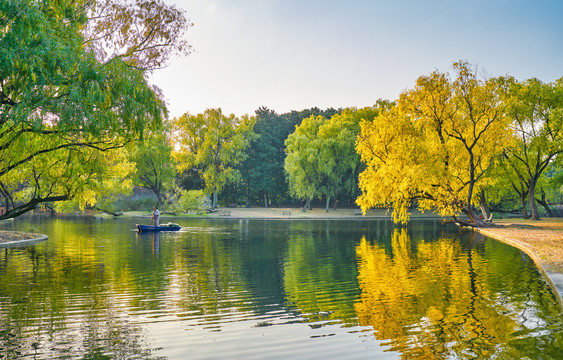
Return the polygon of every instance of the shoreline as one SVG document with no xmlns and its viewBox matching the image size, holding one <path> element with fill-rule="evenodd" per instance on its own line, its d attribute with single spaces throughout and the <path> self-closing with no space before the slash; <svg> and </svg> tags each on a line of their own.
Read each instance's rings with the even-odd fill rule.
<svg viewBox="0 0 563 360">
<path fill-rule="evenodd" d="M 558 298 L 559 303 L 563 308 L 563 218 L 544 218 L 543 220 L 535 221 L 523 219 L 509 219 L 497 220 L 495 224 L 505 226 L 496 228 L 477 228 L 476 231 L 484 235 L 506 243 L 521 250 L 531 258 L 554 290 Z"/>
<path fill-rule="evenodd" d="M 0 230 L 0 249 L 7 248 L 25 246 L 36 244 L 47 240 L 48 236 L 43 234 L 29 233 L 14 231 Z"/>
</svg>

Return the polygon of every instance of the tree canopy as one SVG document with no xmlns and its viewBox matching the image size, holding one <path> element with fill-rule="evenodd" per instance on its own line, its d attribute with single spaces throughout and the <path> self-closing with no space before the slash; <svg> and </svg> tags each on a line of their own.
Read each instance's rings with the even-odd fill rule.
<svg viewBox="0 0 563 360">
<path fill-rule="evenodd" d="M 309 206 L 310 201 L 314 198 L 322 195 L 321 187 L 324 185 L 324 177 L 322 173 L 319 154 L 320 141 L 316 139 L 319 129 L 326 120 L 323 116 L 312 116 L 305 119 L 285 141 L 287 154 L 284 165 L 289 185 L 290 194 L 296 198 L 308 201 L 304 209 Z"/>
<path fill-rule="evenodd" d="M 165 3 L 161 0 L 82 0 L 85 6 L 88 25 L 84 30 L 85 42 L 88 49 L 93 51 L 100 62 L 107 62 L 119 58 L 130 66 L 143 70 L 154 70 L 166 66 L 168 59 L 174 55 L 188 55 L 192 48 L 182 36 L 192 24 L 186 17 L 185 11 Z"/>
<path fill-rule="evenodd" d="M 30 194 L 26 201 L 15 203 L 1 218 L 9 218 L 30 210 L 39 203 L 69 199 L 88 189 L 90 177 L 104 174 L 103 162 L 92 163 L 92 158 L 100 155 L 95 152 L 108 152 L 140 137 L 147 128 L 155 129 L 160 127 L 166 115 L 166 109 L 157 89 L 148 84 L 144 70 L 165 61 L 173 49 L 183 50 L 184 43 L 178 37 L 182 32 L 171 32 L 168 43 L 162 44 L 158 37 L 146 39 L 145 47 L 153 45 L 167 49 L 157 55 L 148 55 L 149 49 L 136 46 L 134 38 L 123 37 L 120 41 L 116 31 L 106 34 L 103 39 L 136 49 L 127 56 L 113 56 L 102 59 L 92 49 L 102 38 L 86 37 L 97 24 L 87 16 L 106 3 L 108 14 L 112 14 L 111 2 L 56 0 L 15 0 L 0 2 L 0 187 L 6 200 L 12 198 L 11 194 L 24 188 L 31 187 Z M 114 21 L 97 19 L 121 29 L 138 20 L 139 12 L 132 11 L 129 18 L 116 16 Z M 119 2 L 120 6 L 130 7 L 148 5 L 149 1 L 139 1 L 133 5 Z M 151 10 L 154 14 L 163 8 L 157 6 Z M 183 22 L 182 29 L 186 28 L 188 22 Z"/>
<path fill-rule="evenodd" d="M 252 129 L 255 119 L 247 116 L 239 118 L 232 114 L 228 116 L 224 115 L 220 109 L 208 109 L 203 114 L 191 115 L 187 113 L 173 120 L 174 146 L 175 150 L 173 155 L 178 163 L 177 168 L 181 172 L 194 168 L 198 170 L 205 183 L 205 190 L 214 195 L 212 207 L 217 206 L 217 193 L 223 189 L 226 185 L 240 178 L 240 172 L 234 167 L 246 158 L 245 150 L 254 135 Z"/>
<path fill-rule="evenodd" d="M 372 119 L 377 113 L 377 108 L 366 108 L 362 109 L 346 109 L 328 119 L 322 116 L 312 116 L 303 120 L 285 142 L 287 155 L 285 165 L 290 191 L 295 197 L 309 201 L 314 198 L 326 198 L 326 211 L 328 211 L 330 200 L 342 195 L 353 195 L 357 187 L 357 179 L 360 167 L 359 157 L 355 150 L 354 141 L 359 131 L 359 124 L 362 119 Z"/>
<path fill-rule="evenodd" d="M 287 196 L 287 186 L 283 169 L 283 164 L 285 157 L 285 150 L 284 141 L 295 128 L 295 124 L 289 120 L 286 116 L 280 116 L 274 111 L 261 106 L 256 112 L 256 122 L 254 126 L 254 133 L 257 135 L 251 142 L 248 149 L 248 156 L 238 167 L 240 171 L 247 189 L 246 194 L 248 204 L 254 199 L 263 200 L 264 206 L 267 207 L 270 200 L 278 201 L 282 198 Z"/>
<path fill-rule="evenodd" d="M 536 187 L 541 176 L 547 168 L 563 150 L 563 78 L 553 83 L 544 84 L 537 79 L 532 79 L 522 82 L 517 81 L 513 78 L 507 78 L 508 87 L 505 100 L 508 104 L 508 114 L 512 120 L 512 130 L 516 137 L 517 141 L 515 146 L 506 148 L 504 153 L 507 166 L 522 188 L 522 193 L 527 194 L 532 219 L 540 219 L 536 203 Z"/>
<path fill-rule="evenodd" d="M 144 141 L 135 143 L 130 155 L 131 159 L 136 165 L 136 171 L 133 176 L 133 180 L 136 185 L 151 190 L 157 197 L 160 204 L 164 204 L 164 193 L 166 186 L 175 178 L 175 171 L 172 159 L 172 148 L 169 142 L 168 133 L 164 132 L 152 133 L 145 137 Z"/>
<path fill-rule="evenodd" d="M 414 201 L 421 210 L 435 210 L 445 216 L 455 216 L 461 212 L 465 213 L 473 224 L 487 225 L 475 215 L 473 204 L 478 202 L 476 195 L 479 189 L 486 184 L 486 174 L 493 160 L 511 140 L 508 128 L 509 120 L 505 113 L 499 93 L 501 85 L 497 79 L 482 80 L 477 77 L 475 69 L 465 62 L 454 63 L 456 77 L 452 79 L 446 74 L 435 71 L 431 75 L 418 77 L 415 88 L 402 93 L 397 106 L 385 109 L 372 121 L 363 121 L 357 144 L 357 149 L 367 167 L 360 175 L 360 186 L 362 193 L 357 202 L 365 213 L 370 207 L 393 206 L 395 221 L 404 222 L 408 220 L 410 207 Z"/>
</svg>

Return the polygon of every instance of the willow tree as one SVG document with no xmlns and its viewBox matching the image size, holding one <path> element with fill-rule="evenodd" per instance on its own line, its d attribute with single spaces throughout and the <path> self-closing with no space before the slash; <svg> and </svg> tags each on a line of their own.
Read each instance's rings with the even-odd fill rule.
<svg viewBox="0 0 563 360">
<path fill-rule="evenodd" d="M 289 185 L 290 195 L 298 199 L 305 200 L 303 211 L 310 209 L 310 201 L 316 197 L 320 197 L 322 193 L 320 187 L 324 186 L 324 176 L 320 168 L 320 159 L 319 157 L 320 143 L 317 137 L 319 129 L 326 120 L 323 116 L 311 116 L 302 120 L 300 125 L 296 126 L 295 131 L 285 140 L 286 150 L 286 157 L 284 163 L 284 167 Z"/>
<path fill-rule="evenodd" d="M 409 209 L 415 201 L 419 209 L 437 211 L 440 215 L 457 217 L 461 212 L 468 216 L 470 225 L 487 226 L 476 216 L 473 206 L 478 200 L 478 191 L 491 179 L 485 177 L 493 159 L 499 155 L 510 140 L 509 121 L 505 115 L 504 106 L 499 95 L 501 84 L 497 79 L 478 79 L 475 68 L 464 62 L 454 63 L 456 77 L 452 79 L 446 74 L 436 71 L 429 75 L 419 77 L 414 88 L 402 93 L 395 108 L 385 109 L 372 121 L 363 121 L 356 148 L 367 168 L 360 175 L 359 184 L 363 194 L 356 200 L 364 212 L 373 207 L 393 206 L 395 222 L 406 222 L 409 217 Z"/>
<path fill-rule="evenodd" d="M 183 37 L 184 32 L 193 25 L 186 16 L 185 11 L 173 5 L 168 5 L 162 0 L 81 0 L 87 17 L 87 25 L 82 32 L 85 38 L 84 42 L 88 49 L 94 52 L 98 60 L 102 62 L 107 62 L 117 59 L 123 60 L 131 67 L 145 71 L 151 71 L 165 67 L 171 56 L 189 54 L 192 48 Z"/>
<path fill-rule="evenodd" d="M 353 140 L 357 137 L 360 129 L 359 125 L 362 119 L 372 119 L 377 113 L 377 109 L 373 107 L 367 107 L 362 109 L 348 108 L 334 115 L 329 119 L 322 116 L 312 116 L 303 120 L 286 141 L 286 153 L 285 166 L 290 192 L 294 197 L 306 200 L 306 209 L 313 198 L 325 198 L 326 202 L 325 211 L 328 211 L 330 201 L 341 196 L 354 196 L 358 188 L 357 180 L 360 169 L 360 159 L 355 149 L 355 144 Z"/>
<path fill-rule="evenodd" d="M 547 168 L 563 151 L 563 78 L 553 83 L 543 83 L 536 79 L 530 79 L 524 82 L 519 82 L 512 78 L 507 78 L 509 86 L 505 101 L 509 104 L 509 115 L 512 120 L 512 127 L 517 139 L 517 145 L 505 150 L 505 161 L 512 173 L 518 180 L 528 197 L 528 202 L 531 212 L 531 218 L 535 220 L 540 219 L 536 202 L 536 187 L 542 175 Z"/>
<path fill-rule="evenodd" d="M 166 109 L 158 90 L 147 82 L 147 72 L 165 63 L 171 53 L 188 51 L 181 37 L 188 25 L 183 13 L 163 5 L 161 1 L 147 1 L 139 0 L 134 3 L 117 1 L 27 0 L 0 1 L 0 190 L 10 208 L 1 218 L 13 217 L 30 210 L 41 203 L 66 200 L 100 189 L 89 179 L 107 173 L 106 162 L 93 160 L 102 153 L 107 153 L 141 137 L 146 128 L 157 129 L 166 115 Z M 112 52 L 109 43 L 117 44 L 126 51 L 120 53 Z M 18 199 L 13 195 L 25 188 L 29 196 Z M 106 7 L 105 16 L 96 16 L 96 10 Z M 113 30 L 105 33 L 98 31 L 111 25 Z M 130 9 L 126 16 L 118 9 Z M 165 21 L 150 23 L 154 19 L 160 19 L 164 17 Z M 155 34 L 147 37 L 145 30 Z"/>
<path fill-rule="evenodd" d="M 253 130 L 254 118 L 246 116 L 239 118 L 232 114 L 228 116 L 224 115 L 220 109 L 208 109 L 203 114 L 191 115 L 187 113 L 173 120 L 173 137 L 174 149 L 173 156 L 178 163 L 177 168 L 181 173 L 189 169 L 197 169 L 205 184 L 205 189 L 213 195 L 213 207 L 217 207 L 218 192 L 222 191 L 227 184 L 238 181 L 241 173 L 234 167 L 245 159 L 247 155 L 245 151 L 254 135 Z"/>
<path fill-rule="evenodd" d="M 136 142 L 130 152 L 130 158 L 136 165 L 136 170 L 133 176 L 134 183 L 139 186 L 152 191 L 157 196 L 159 204 L 163 204 L 165 200 L 164 193 L 166 186 L 171 183 L 174 178 L 176 173 L 172 159 L 172 148 L 165 132 L 149 133 L 145 138 L 143 142 Z"/>
</svg>

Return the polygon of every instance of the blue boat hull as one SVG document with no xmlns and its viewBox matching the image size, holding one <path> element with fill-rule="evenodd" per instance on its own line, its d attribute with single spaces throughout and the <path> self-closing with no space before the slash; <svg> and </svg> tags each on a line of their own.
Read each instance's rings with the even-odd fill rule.
<svg viewBox="0 0 563 360">
<path fill-rule="evenodd" d="M 136 224 L 137 228 L 139 232 L 148 231 L 176 231 L 180 230 L 181 226 L 156 226 L 148 225 Z"/>
</svg>

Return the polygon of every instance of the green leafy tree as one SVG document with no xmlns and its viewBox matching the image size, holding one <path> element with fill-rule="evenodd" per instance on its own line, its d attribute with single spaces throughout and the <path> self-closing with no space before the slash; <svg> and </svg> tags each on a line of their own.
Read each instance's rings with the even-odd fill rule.
<svg viewBox="0 0 563 360">
<path fill-rule="evenodd" d="M 207 199 L 203 191 L 204 190 L 180 190 L 180 196 L 177 203 L 179 208 L 183 211 L 188 211 L 186 212 L 192 211 L 196 213 L 202 213 L 205 207 L 205 203 Z"/>
<path fill-rule="evenodd" d="M 1 218 L 15 217 L 45 202 L 61 201 L 79 197 L 93 198 L 88 193 L 101 190 L 91 179 L 108 172 L 102 167 L 108 163 L 97 160 L 103 153 L 107 154 L 140 137 L 146 128 L 157 129 L 167 112 L 157 90 L 148 84 L 145 71 L 165 62 L 171 51 L 186 51 L 178 32 L 169 32 L 169 41 L 164 43 L 148 37 L 141 47 L 135 45 L 136 37 L 127 37 L 115 30 L 102 37 L 93 36 L 96 20 L 115 25 L 115 29 L 123 29 L 138 20 L 139 12 L 132 11 L 129 18 L 118 16 L 94 19 L 88 16 L 105 3 L 93 1 L 47 0 L 43 1 L 16 0 L 0 2 L 0 188 L 5 199 L 11 206 Z M 124 54 L 106 56 L 93 50 L 104 48 L 96 46 L 102 39 L 118 43 L 132 50 Z M 16 201 L 12 194 L 26 187 L 29 197 Z M 153 56 L 150 49 L 152 45 L 168 49 Z M 134 7 L 147 1 L 139 1 L 134 5 L 121 5 Z M 185 21 L 180 28 L 185 29 L 188 25 Z M 113 8 L 109 5 L 107 10 L 110 15 Z"/>
<path fill-rule="evenodd" d="M 160 204 L 163 204 L 165 200 L 164 196 L 165 194 L 166 185 L 174 180 L 176 174 L 174 165 L 172 161 L 172 148 L 166 133 L 154 133 L 145 138 L 143 142 L 138 142 L 131 153 L 131 160 L 136 163 L 136 172 L 133 177 L 134 183 L 137 185 L 150 190 L 156 195 Z"/>
<path fill-rule="evenodd" d="M 546 170 L 545 179 L 546 177 L 545 193 L 552 204 L 563 204 L 563 157 L 559 156 Z"/>
<path fill-rule="evenodd" d="M 268 207 L 270 200 L 278 201 L 287 194 L 287 185 L 283 168 L 283 164 L 285 157 L 284 147 L 284 142 L 287 137 L 295 128 L 295 124 L 286 117 L 278 115 L 275 111 L 262 107 L 256 111 L 256 123 L 254 126 L 254 131 L 257 136 L 251 142 L 247 151 L 248 155 L 247 159 L 238 167 L 242 175 L 244 184 L 246 188 L 247 203 L 250 203 L 251 199 L 263 199 L 264 207 Z"/>
<path fill-rule="evenodd" d="M 372 119 L 377 113 L 377 108 L 346 109 L 328 119 L 321 116 L 313 116 L 306 118 L 286 140 L 286 150 L 287 154 L 285 165 L 291 194 L 297 198 L 306 199 L 308 205 L 311 199 L 324 197 L 326 201 L 325 211 L 328 211 L 330 200 L 342 195 L 355 193 L 357 189 L 357 179 L 360 167 L 360 159 L 355 150 L 355 140 L 359 132 L 359 124 L 362 119 Z"/>
<path fill-rule="evenodd" d="M 240 119 L 233 115 L 227 116 L 222 113 L 221 109 L 208 109 L 203 114 L 191 115 L 187 113 L 173 120 L 174 146 L 176 150 L 172 153 L 178 163 L 177 167 L 179 172 L 197 168 L 205 183 L 205 190 L 213 195 L 212 207 L 216 207 L 218 193 L 228 184 L 240 180 L 240 172 L 234 167 L 246 158 L 246 150 L 251 139 L 255 136 L 253 130 L 254 119 L 245 115 Z"/>
<path fill-rule="evenodd" d="M 509 167 L 526 189 L 532 219 L 539 220 L 539 215 L 536 200 L 536 189 L 542 175 L 549 166 L 563 150 L 563 78 L 553 83 L 545 84 L 536 79 L 530 79 L 524 82 L 519 82 L 512 78 L 507 78 L 509 86 L 506 100 L 509 105 L 509 115 L 512 121 L 512 126 L 518 142 L 516 146 L 507 148 L 504 155 Z"/>
<path fill-rule="evenodd" d="M 71 174 L 61 176 L 62 178 L 77 179 L 74 184 L 66 184 L 70 189 L 74 188 L 75 195 L 68 200 L 55 203 L 53 207 L 57 211 L 68 213 L 81 211 L 86 208 L 93 209 L 117 216 L 123 210 L 120 206 L 119 200 L 123 197 L 131 194 L 134 186 L 131 176 L 135 173 L 135 164 L 128 159 L 128 153 L 124 147 L 108 152 L 102 152 L 94 150 L 89 152 L 87 161 L 71 161 L 69 166 L 65 168 L 58 166 L 50 166 L 54 160 L 47 158 L 39 160 L 42 165 L 53 169 L 58 172 L 62 170 L 67 171 L 78 166 Z M 36 191 L 42 187 L 38 185 L 24 188 L 24 191 Z M 90 168 L 86 169 L 80 164 L 86 162 Z M 51 184 L 56 183 L 52 179 Z M 35 170 L 36 174 L 40 172 Z"/>
<path fill-rule="evenodd" d="M 358 195 L 358 178 L 361 168 L 360 158 L 355 149 L 355 140 L 359 134 L 360 128 L 359 124 L 362 120 L 374 118 L 377 114 L 377 108 L 373 107 L 367 107 L 362 109 L 345 109 L 339 114 L 333 116 L 319 128 L 318 137 L 317 137 L 320 142 L 319 163 L 322 172 L 325 176 L 326 181 L 325 185 L 321 188 L 326 198 L 326 205 L 325 210 L 328 211 L 330 200 L 333 198 Z"/>
<path fill-rule="evenodd" d="M 317 137 L 319 129 L 326 120 L 323 116 L 312 116 L 303 120 L 300 125 L 296 127 L 295 131 L 289 136 L 285 142 L 287 155 L 285 161 L 284 166 L 289 184 L 290 194 L 296 198 L 306 200 L 303 210 L 310 208 L 310 202 L 313 198 L 322 196 L 321 188 L 325 183 L 320 164 L 319 153 L 320 143 Z"/>
</svg>

